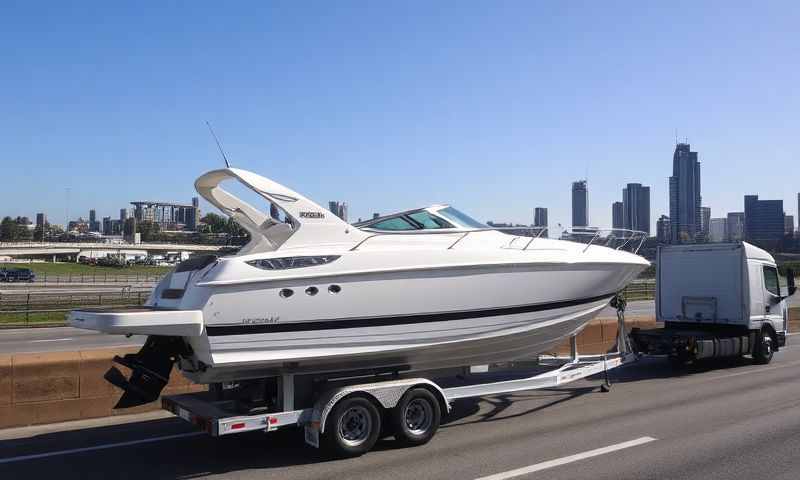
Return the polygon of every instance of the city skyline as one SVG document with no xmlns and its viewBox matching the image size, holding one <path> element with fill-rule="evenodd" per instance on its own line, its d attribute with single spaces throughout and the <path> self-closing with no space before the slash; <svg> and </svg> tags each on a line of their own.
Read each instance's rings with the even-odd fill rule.
<svg viewBox="0 0 800 480">
<path fill-rule="evenodd" d="M 11 180 L 0 193 L 4 216 L 47 214 L 51 222 L 62 224 L 66 214 L 97 208 L 100 217 L 114 214 L 107 208 L 134 198 L 190 198 L 196 176 L 224 165 L 203 121 L 211 121 L 233 165 L 273 178 L 323 205 L 327 198 L 346 198 L 353 218 L 369 218 L 373 210 L 391 212 L 436 203 L 449 203 L 481 220 L 502 217 L 516 223 L 528 223 L 531 207 L 548 204 L 550 224 L 571 224 L 569 183 L 587 177 L 592 189 L 588 215 L 591 224 L 611 225 L 610 206 L 627 182 L 651 185 L 651 227 L 668 206 L 669 153 L 677 142 L 689 142 L 700 153 L 704 172 L 703 203 L 716 216 L 743 209 L 742 196 L 751 193 L 783 201 L 788 214 L 796 216 L 800 147 L 800 97 L 794 94 L 800 68 L 792 59 L 797 48 L 798 4 L 734 5 L 721 9 L 705 4 L 583 4 L 509 3 L 502 9 L 479 4 L 405 4 L 386 9 L 345 2 L 320 8 L 317 16 L 298 5 L 253 4 L 232 6 L 221 19 L 212 5 L 199 3 L 189 10 L 176 5 L 49 5 L 47 19 L 35 5 L 13 4 L 4 10 L 0 36 L 16 53 L 0 57 L 4 175 Z M 751 35 L 752 24 L 763 26 L 759 35 Z"/>
</svg>

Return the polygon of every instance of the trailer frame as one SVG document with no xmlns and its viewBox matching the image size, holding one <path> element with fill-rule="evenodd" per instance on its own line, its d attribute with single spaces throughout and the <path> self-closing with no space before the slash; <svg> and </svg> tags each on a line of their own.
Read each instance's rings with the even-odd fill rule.
<svg viewBox="0 0 800 480">
<path fill-rule="evenodd" d="M 629 364 L 637 360 L 638 356 L 633 351 L 625 328 L 623 311 L 618 309 L 617 334 L 614 348 L 606 354 L 594 355 L 582 355 L 578 353 L 577 332 L 570 337 L 570 356 L 539 356 L 535 359 L 538 365 L 551 369 L 528 377 L 449 387 L 442 387 L 433 380 L 424 377 L 396 378 L 365 382 L 361 379 L 354 379 L 353 383 L 328 389 L 317 397 L 312 407 L 295 408 L 295 375 L 285 374 L 278 378 L 280 411 L 244 415 L 230 414 L 234 400 L 214 400 L 212 392 L 189 393 L 162 397 L 162 407 L 213 436 L 223 436 L 251 431 L 269 432 L 288 427 L 304 427 L 306 443 L 315 447 L 320 447 L 320 435 L 325 433 L 326 419 L 339 400 L 353 394 L 367 396 L 388 410 L 394 408 L 406 392 L 415 387 L 428 388 L 438 398 L 444 414 L 449 413 L 452 401 L 461 399 L 557 387 Z M 466 366 L 464 372 L 483 373 L 493 369 L 493 365 Z M 603 391 L 607 391 L 611 388 L 606 374 Z"/>
</svg>

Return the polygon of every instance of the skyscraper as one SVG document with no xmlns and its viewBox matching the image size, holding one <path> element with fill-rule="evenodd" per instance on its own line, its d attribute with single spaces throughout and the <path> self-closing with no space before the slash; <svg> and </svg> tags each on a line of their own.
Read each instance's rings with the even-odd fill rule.
<svg viewBox="0 0 800 480">
<path fill-rule="evenodd" d="M 623 202 L 616 201 L 612 205 L 612 227 L 614 228 L 625 229 L 624 219 L 624 215 L 623 210 L 624 210 L 624 206 Z"/>
<path fill-rule="evenodd" d="M 671 239 L 671 243 L 680 243 L 693 242 L 700 232 L 701 216 L 701 179 L 700 174 L 701 166 L 696 152 L 691 152 L 689 143 L 680 143 L 676 145 L 673 157 L 673 174 L 669 178 L 669 188 Z"/>
<path fill-rule="evenodd" d="M 701 226 L 700 230 L 703 237 L 708 238 L 710 231 L 711 211 L 710 207 L 701 207 Z"/>
<path fill-rule="evenodd" d="M 794 235 L 794 216 L 790 215 L 784 215 L 784 231 L 785 235 L 790 235 L 790 236 Z"/>
<path fill-rule="evenodd" d="M 629 183 L 623 190 L 623 224 L 625 229 L 643 231 L 649 235 L 650 231 L 650 187 L 637 183 Z"/>
<path fill-rule="evenodd" d="M 665 215 L 661 215 L 657 222 L 657 242 L 660 244 L 669 243 L 671 234 L 670 222 L 670 218 Z"/>
<path fill-rule="evenodd" d="M 537 227 L 547 229 L 549 224 L 548 223 L 548 209 L 543 207 L 535 207 L 534 214 L 534 227 Z M 547 231 L 541 234 L 543 237 L 547 237 L 548 235 Z"/>
<path fill-rule="evenodd" d="M 329 210 L 334 214 L 343 220 L 347 222 L 347 206 L 346 202 L 333 201 L 329 201 Z"/>
<path fill-rule="evenodd" d="M 586 180 L 581 180 L 572 183 L 572 226 L 577 227 L 583 227 L 588 226 L 588 185 Z"/>
<path fill-rule="evenodd" d="M 122 208 L 121 210 L 120 208 L 119 218 L 120 222 L 124 224 L 128 217 L 128 209 L 126 208 Z"/>
<path fill-rule="evenodd" d="M 730 212 L 727 216 L 726 236 L 726 240 L 730 242 L 737 242 L 744 239 L 744 212 Z"/>
<path fill-rule="evenodd" d="M 90 209 L 89 216 L 89 231 L 94 232 L 99 232 L 101 228 L 100 222 L 98 220 L 97 222 L 96 211 L 95 209 Z"/>
<path fill-rule="evenodd" d="M 783 200 L 759 200 L 758 195 L 745 195 L 744 199 L 745 207 L 745 238 L 748 242 L 757 243 L 768 248 L 776 246 L 776 242 L 780 242 L 784 235 L 784 223 Z"/>
<path fill-rule="evenodd" d="M 727 218 L 711 218 L 709 224 L 709 231 L 707 239 L 711 242 L 722 242 L 726 241 L 726 236 Z"/>
<path fill-rule="evenodd" d="M 46 214 L 42 213 L 37 213 L 36 216 L 36 229 L 42 230 L 44 227 L 47 222 L 47 219 Z"/>
</svg>

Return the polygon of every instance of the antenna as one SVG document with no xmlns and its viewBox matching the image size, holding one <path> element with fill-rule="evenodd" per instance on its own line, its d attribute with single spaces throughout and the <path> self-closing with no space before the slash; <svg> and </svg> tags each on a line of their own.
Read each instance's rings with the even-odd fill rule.
<svg viewBox="0 0 800 480">
<path fill-rule="evenodd" d="M 207 127 L 208 125 L 209 130 L 213 137 L 224 160 L 227 168 L 230 168 L 230 165 L 225 153 L 213 129 L 208 121 L 206 121 Z"/>
</svg>

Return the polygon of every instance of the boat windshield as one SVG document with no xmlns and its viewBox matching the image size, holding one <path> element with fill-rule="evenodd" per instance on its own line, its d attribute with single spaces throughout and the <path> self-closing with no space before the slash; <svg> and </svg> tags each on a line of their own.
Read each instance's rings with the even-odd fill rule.
<svg viewBox="0 0 800 480">
<path fill-rule="evenodd" d="M 464 228 L 488 228 L 486 225 L 476 220 L 454 208 L 449 206 L 436 211 L 437 214 Z"/>
</svg>

